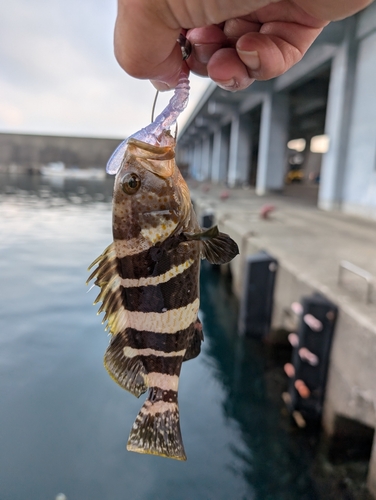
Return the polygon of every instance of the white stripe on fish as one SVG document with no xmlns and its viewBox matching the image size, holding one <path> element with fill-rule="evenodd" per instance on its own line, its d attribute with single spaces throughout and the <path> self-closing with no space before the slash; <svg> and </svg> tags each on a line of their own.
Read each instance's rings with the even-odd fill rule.
<svg viewBox="0 0 376 500">
<path fill-rule="evenodd" d="M 147 356 L 151 355 L 161 357 L 170 357 L 185 356 L 186 349 L 178 351 L 167 352 L 155 350 L 150 348 L 141 349 L 137 349 L 126 346 L 123 350 L 124 355 L 129 358 L 133 358 L 137 356 Z"/>
<path fill-rule="evenodd" d="M 167 219 L 164 217 L 154 216 L 158 218 L 160 223 L 155 228 L 152 223 L 146 224 L 142 227 L 140 236 L 134 238 L 121 240 L 117 239 L 114 239 L 115 250 L 117 258 L 122 258 L 128 256 L 137 254 L 150 248 L 158 242 L 162 241 L 172 234 L 179 223 Z"/>
<path fill-rule="evenodd" d="M 170 219 L 170 221 L 164 217 L 158 216 L 151 217 L 151 219 L 157 220 L 160 222 L 156 227 L 152 224 L 148 225 L 141 229 L 141 233 L 142 237 L 149 241 L 153 245 L 159 242 L 163 241 L 170 236 L 177 227 L 177 223 Z"/>
<path fill-rule="evenodd" d="M 168 411 L 175 412 L 177 409 L 177 403 L 173 402 L 169 402 L 159 401 L 152 403 L 150 401 L 146 400 L 139 413 L 154 415 L 159 413 L 163 413 Z M 137 422 L 133 423 L 133 428 L 136 429 L 138 428 Z M 128 450 L 129 449 L 127 445 Z"/>
<path fill-rule="evenodd" d="M 124 287 L 127 288 L 145 286 L 155 286 L 166 282 L 182 273 L 192 265 L 194 261 L 193 259 L 189 259 L 182 264 L 175 266 L 173 266 L 170 270 L 163 274 L 156 276 L 142 277 L 138 279 L 122 278 L 124 279 L 119 278 L 119 284 Z"/>
<path fill-rule="evenodd" d="M 179 380 L 179 375 L 172 375 L 164 374 L 156 372 L 152 372 L 147 375 L 147 383 L 149 387 L 157 387 L 163 391 L 167 391 L 171 390 L 177 392 L 178 388 Z"/>
<path fill-rule="evenodd" d="M 149 249 L 152 245 L 147 240 L 138 237 L 126 240 L 114 239 L 114 246 L 116 257 L 120 259 L 124 257 L 135 255 Z"/>
<path fill-rule="evenodd" d="M 184 307 L 170 310 L 160 313 L 150 312 L 128 311 L 122 305 L 119 310 L 109 316 L 108 321 L 111 333 L 115 335 L 123 331 L 127 328 L 132 328 L 139 331 L 151 331 L 157 333 L 173 334 L 179 331 L 187 328 L 196 321 L 199 308 L 199 299 L 198 299 Z"/>
</svg>

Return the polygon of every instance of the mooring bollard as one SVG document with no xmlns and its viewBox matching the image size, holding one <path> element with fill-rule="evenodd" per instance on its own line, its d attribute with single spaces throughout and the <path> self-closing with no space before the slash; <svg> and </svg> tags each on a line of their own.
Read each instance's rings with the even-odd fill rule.
<svg viewBox="0 0 376 500">
<path fill-rule="evenodd" d="M 252 337 L 263 338 L 267 336 L 270 330 L 273 307 L 273 301 L 275 280 L 276 272 L 278 268 L 278 261 L 265 251 L 261 251 L 256 254 L 249 256 L 246 261 L 245 266 L 245 276 L 239 314 L 238 327 L 239 334 Z"/>
<path fill-rule="evenodd" d="M 211 228 L 214 224 L 214 213 L 210 211 L 205 211 L 202 216 L 201 219 L 201 227 L 206 229 Z"/>
<path fill-rule="evenodd" d="M 283 397 L 291 413 L 295 417 L 298 412 L 305 421 L 317 421 L 321 419 L 332 339 L 339 308 L 317 292 L 311 296 L 303 297 L 301 303 L 301 307 L 299 311 L 300 322 L 297 334 L 289 334 L 289 341 L 293 347 L 292 360 L 285 367 L 285 371 L 289 378 L 288 392 Z"/>
</svg>

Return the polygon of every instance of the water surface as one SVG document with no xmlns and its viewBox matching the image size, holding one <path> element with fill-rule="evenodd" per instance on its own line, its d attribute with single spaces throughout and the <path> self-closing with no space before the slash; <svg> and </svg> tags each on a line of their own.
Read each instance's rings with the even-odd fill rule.
<svg viewBox="0 0 376 500">
<path fill-rule="evenodd" d="M 126 452 L 126 443 L 130 429 L 142 402 L 116 385 L 107 374 L 101 361 L 109 340 L 92 303 L 99 289 L 89 291 L 85 284 L 88 266 L 111 241 L 111 183 L 68 181 L 50 184 L 45 180 L 33 177 L 5 177 L 0 178 L 0 302 L 1 306 L 0 353 L 0 500 L 53 500 L 60 491 L 70 500 L 189 500 L 193 499 L 234 500 L 314 500 L 318 497 L 309 473 L 310 455 L 297 440 L 293 439 L 281 420 L 280 405 L 268 395 L 262 350 L 258 343 L 239 339 L 236 334 L 236 301 L 224 285 L 222 277 L 208 266 L 203 268 L 201 312 L 205 335 L 202 355 L 183 365 L 179 394 L 182 433 L 188 460 L 183 462 Z"/>
</svg>

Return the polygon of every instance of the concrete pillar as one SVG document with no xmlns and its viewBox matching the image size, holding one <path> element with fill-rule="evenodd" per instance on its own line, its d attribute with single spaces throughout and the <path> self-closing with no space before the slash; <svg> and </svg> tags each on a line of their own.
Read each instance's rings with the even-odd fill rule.
<svg viewBox="0 0 376 500">
<path fill-rule="evenodd" d="M 318 206 L 322 209 L 326 210 L 339 209 L 343 194 L 346 160 L 348 148 L 350 125 L 350 117 L 353 98 L 356 58 L 355 29 L 355 18 L 348 18 L 345 38 L 333 59 L 331 69 L 326 116 L 325 133 L 329 136 L 330 144 L 328 152 L 324 154 L 321 165 L 320 184 Z"/>
<path fill-rule="evenodd" d="M 247 184 L 249 175 L 251 155 L 251 124 L 249 115 L 243 115 L 235 114 L 231 123 L 229 156 L 228 175 L 228 182 L 231 187 L 241 184 Z"/>
<path fill-rule="evenodd" d="M 258 169 L 256 183 L 256 193 L 261 196 L 269 191 L 282 190 L 284 185 L 286 157 L 288 134 L 288 97 L 284 94 L 274 94 L 271 92 L 266 95 L 262 105 L 258 161 Z"/>
<path fill-rule="evenodd" d="M 188 146 L 185 148 L 184 161 L 189 165 L 191 162 L 191 153 L 192 149 Z"/>
<path fill-rule="evenodd" d="M 194 146 L 193 159 L 192 165 L 191 168 L 191 173 L 192 177 L 198 180 L 201 180 L 201 166 L 202 156 L 201 149 L 202 151 L 201 145 L 201 141 L 197 141 Z"/>
<path fill-rule="evenodd" d="M 227 179 L 228 155 L 229 155 L 229 139 L 228 134 L 225 128 L 221 127 L 214 133 L 213 142 L 212 160 L 211 175 L 211 180 L 216 183 L 225 182 Z"/>
<path fill-rule="evenodd" d="M 187 163 L 188 151 L 187 147 L 178 145 L 178 146 L 176 149 L 176 161 L 178 165 L 182 163 Z"/>
<path fill-rule="evenodd" d="M 194 147 L 191 145 L 188 150 L 188 162 L 190 175 L 192 176 L 192 168 L 194 160 Z"/>
<path fill-rule="evenodd" d="M 200 180 L 208 180 L 211 176 L 211 162 L 212 148 L 211 137 L 207 136 L 203 139 L 202 143 L 202 147 L 201 166 L 201 176 Z"/>
</svg>

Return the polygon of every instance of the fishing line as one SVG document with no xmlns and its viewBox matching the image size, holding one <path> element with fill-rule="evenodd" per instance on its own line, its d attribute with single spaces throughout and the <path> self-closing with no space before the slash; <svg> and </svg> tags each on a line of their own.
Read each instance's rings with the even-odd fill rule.
<svg viewBox="0 0 376 500">
<path fill-rule="evenodd" d="M 190 42 L 185 36 L 182 32 L 178 37 L 177 41 L 179 44 L 181 49 L 183 61 L 184 61 L 190 57 L 192 50 L 192 46 Z M 155 96 L 152 108 L 151 120 L 152 124 L 154 121 L 154 117 L 156 105 L 159 93 L 159 90 L 157 90 Z M 175 139 L 176 141 L 178 130 L 178 126 L 176 121 Z"/>
<path fill-rule="evenodd" d="M 159 90 L 157 90 L 155 96 L 152 108 L 151 121 L 152 123 L 154 120 L 155 109 L 159 93 Z"/>
<path fill-rule="evenodd" d="M 181 33 L 178 38 L 177 41 L 179 44 L 181 49 L 183 61 L 187 60 L 190 56 L 192 52 L 192 46 L 190 42 L 186 37 L 185 34 Z M 176 142 L 178 132 L 178 122 L 176 121 L 175 136 L 174 138 Z"/>
</svg>

